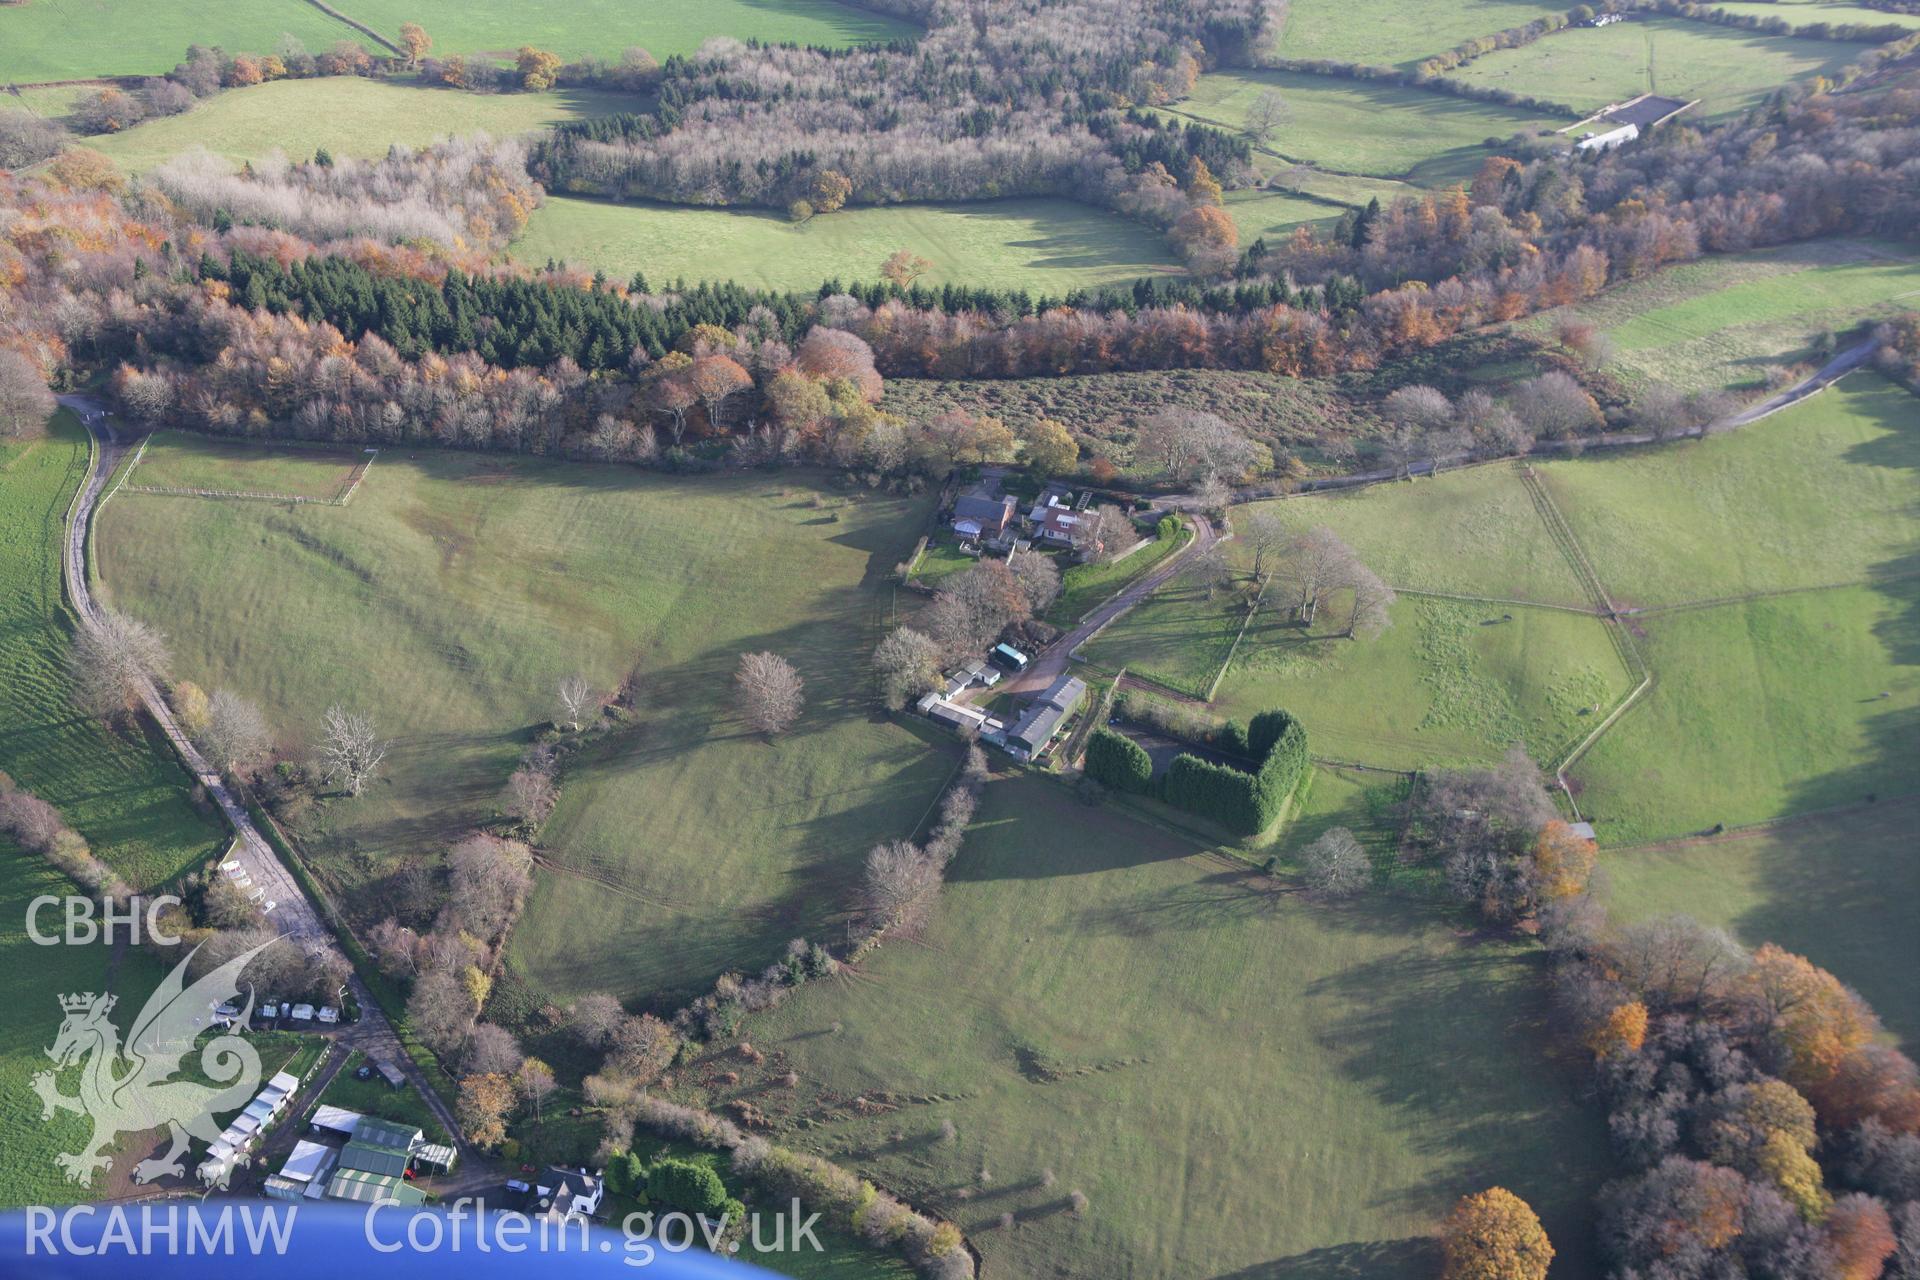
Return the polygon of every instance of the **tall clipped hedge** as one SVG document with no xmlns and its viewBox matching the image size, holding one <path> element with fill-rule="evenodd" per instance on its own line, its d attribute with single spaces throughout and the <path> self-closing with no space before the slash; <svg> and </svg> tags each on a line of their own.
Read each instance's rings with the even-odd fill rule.
<svg viewBox="0 0 1920 1280">
<path fill-rule="evenodd" d="M 1244 834 L 1258 834 L 1279 818 L 1288 800 L 1297 790 L 1311 765 L 1305 729 L 1287 711 L 1273 710 L 1254 716 L 1245 734 L 1248 756 L 1261 762 L 1258 769 L 1251 773 L 1209 762 L 1186 753 L 1175 758 L 1166 778 L 1165 800 L 1174 806 L 1203 816 Z"/>
<path fill-rule="evenodd" d="M 1114 790 L 1141 793 L 1149 791 L 1152 785 L 1152 758 L 1137 742 L 1108 728 L 1101 727 L 1090 736 L 1085 753 L 1084 768 L 1086 775 Z"/>
</svg>

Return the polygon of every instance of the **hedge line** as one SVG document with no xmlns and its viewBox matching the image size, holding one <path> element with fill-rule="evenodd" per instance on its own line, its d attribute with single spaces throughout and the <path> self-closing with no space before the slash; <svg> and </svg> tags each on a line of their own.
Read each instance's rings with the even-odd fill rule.
<svg viewBox="0 0 1920 1280">
<path fill-rule="evenodd" d="M 1255 716 L 1243 732 L 1246 754 L 1261 763 L 1256 771 L 1249 772 L 1213 763 L 1186 753 L 1175 758 L 1166 778 L 1164 798 L 1175 807 L 1206 817 L 1242 834 L 1253 835 L 1269 828 L 1282 814 L 1289 799 L 1297 792 L 1311 765 L 1305 728 L 1285 710 L 1271 710 Z"/>
<path fill-rule="evenodd" d="M 1152 764 L 1150 756 L 1137 742 L 1108 728 L 1103 727 L 1094 731 L 1087 744 L 1083 767 L 1087 776 L 1114 790 L 1136 793 L 1149 793 L 1152 789 Z"/>
</svg>

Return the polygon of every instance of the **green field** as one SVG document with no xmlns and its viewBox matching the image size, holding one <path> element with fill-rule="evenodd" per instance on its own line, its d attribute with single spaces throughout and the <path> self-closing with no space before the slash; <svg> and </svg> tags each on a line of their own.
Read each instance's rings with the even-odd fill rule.
<svg viewBox="0 0 1920 1280">
<path fill-rule="evenodd" d="M 1061 199 L 1033 199 L 853 208 L 797 224 L 777 213 L 551 198 L 538 210 L 512 252 L 522 262 L 538 265 L 555 258 L 623 277 L 642 271 L 651 283 L 724 279 L 751 286 L 812 291 L 825 279 L 878 280 L 884 259 L 905 248 L 935 264 L 922 281 L 931 285 L 953 283 L 1054 294 L 1171 271 L 1174 262 L 1166 243 L 1146 227 L 1105 211 Z"/>
<path fill-rule="evenodd" d="M 1372 641 L 1302 636 L 1279 607 L 1261 608 L 1216 696 L 1219 711 L 1242 721 L 1266 707 L 1286 707 L 1307 726 L 1317 754 L 1402 769 L 1491 761 L 1517 741 L 1544 763 L 1568 748 L 1596 722 L 1592 707 L 1608 707 L 1632 686 L 1600 621 L 1554 610 L 1468 604 L 1406 597 L 1392 608 L 1393 626 Z M 1124 642 L 1118 625 L 1101 638 L 1118 649 Z M 1152 675 L 1151 668 L 1128 663 L 1137 675 Z"/>
<path fill-rule="evenodd" d="M 1290 235 L 1301 224 L 1323 226 L 1337 220 L 1343 211 L 1319 200 L 1308 199 L 1284 189 L 1262 189 L 1248 188 L 1225 193 L 1224 204 L 1239 230 L 1241 245 L 1246 246 L 1264 235 L 1272 245 Z"/>
<path fill-rule="evenodd" d="M 58 808 L 100 856 L 137 888 L 163 884 L 216 850 L 222 835 L 216 820 L 197 813 L 186 799 L 184 773 L 159 736 L 133 726 L 110 733 L 72 706 L 64 660 L 71 626 L 61 590 L 59 556 L 65 513 L 87 465 L 85 434 L 64 411 L 55 418 L 52 438 L 29 444 L 0 444 L 0 601 L 0 717 L 0 769 Z"/>
<path fill-rule="evenodd" d="M 1281 58 L 1325 60 L 1409 68 L 1464 41 L 1565 11 L 1554 4 L 1526 0 L 1370 0 L 1360 7 L 1345 0 L 1289 0 L 1275 52 Z"/>
<path fill-rule="evenodd" d="M 183 774 L 163 750 L 140 735 L 112 736 L 71 709 L 62 661 L 69 625 L 60 589 L 59 558 L 65 511 L 87 463 L 84 432 L 68 414 L 55 418 L 53 438 L 29 444 L 0 444 L 0 669 L 0 768 L 58 807 L 100 855 L 124 875 L 144 885 L 162 882 L 219 848 L 219 832 L 186 803 Z M 87 1121 L 68 1112 L 44 1122 L 27 1077 L 48 1065 L 42 1050 L 52 1043 L 61 1020 L 58 994 L 109 988 L 109 951 L 102 946 L 35 946 L 25 933 L 27 905 L 35 896 L 70 894 L 74 887 L 42 861 L 0 840 L 0 1112 L 0 1148 L 8 1153 L 0 1174 L 0 1204 L 59 1203 L 84 1197 L 87 1189 L 67 1184 L 52 1161 L 55 1151 L 77 1150 L 88 1130 Z M 57 913 L 42 918 L 42 929 L 57 929 Z M 122 970 L 147 970 L 144 962 L 130 959 Z"/>
<path fill-rule="evenodd" d="M 407 86 L 355 77 L 335 77 L 306 80 L 287 80 L 216 94 L 183 114 L 149 121 L 124 132 L 92 138 L 87 144 L 114 158 L 127 172 L 143 172 L 180 153 L 202 147 L 235 161 L 257 160 L 276 150 L 299 163 L 323 148 L 335 155 L 378 159 L 393 145 L 421 146 L 443 138 L 485 133 L 497 138 L 521 134 L 562 121 L 631 109 L 631 98 L 586 90 L 560 90 L 538 94 L 482 94 Z"/>
<path fill-rule="evenodd" d="M 519 0 L 345 0 L 340 10 L 395 40 L 402 22 L 419 22 L 434 39 L 433 55 L 485 54 L 508 59 L 517 48 L 530 44 L 572 59 L 593 56 L 616 59 L 626 47 L 642 46 L 662 61 L 673 54 L 690 54 L 711 37 L 840 47 L 912 36 L 918 29 L 906 22 L 854 5 L 822 0 L 653 0 L 642 6 L 614 0 L 569 0 L 564 4 L 530 5 Z"/>
<path fill-rule="evenodd" d="M 1740 431 L 1683 446 L 1555 461 L 1536 468 L 1617 602 L 1636 606 L 1667 605 L 1769 591 L 1850 582 L 1910 570 L 1920 542 L 1920 511 L 1913 503 L 1913 477 L 1920 464 L 1915 398 L 1871 372 L 1855 372 L 1837 387 Z"/>
<path fill-rule="evenodd" d="M 1436 478 L 1373 486 L 1349 492 L 1309 495 L 1235 509 L 1232 520 L 1240 528 L 1258 513 L 1278 518 L 1288 529 L 1331 528 L 1356 551 L 1365 563 L 1394 587 L 1585 607 L 1589 604 L 1565 558 L 1547 537 L 1524 484 L 1511 465 L 1494 464 L 1447 472 Z"/>
<path fill-rule="evenodd" d="M 1749 946 L 1771 940 L 1831 970 L 1861 992 L 1911 1054 L 1920 1043 L 1920 988 L 1911 979 L 1911 968 L 1888 959 L 1912 952 L 1912 908 L 1920 886 L 1920 867 L 1913 850 L 1914 804 L 1887 803 L 1857 812 L 1703 842 L 1614 852 L 1605 856 L 1612 910 L 1624 920 L 1670 913 L 1679 904 L 1699 920 L 1728 927 Z"/>
<path fill-rule="evenodd" d="M 1686 389 L 1756 388 L 1767 365 L 1811 358 L 1811 346 L 1824 336 L 1913 306 L 1920 301 L 1920 260 L 1901 247 L 1857 240 L 1818 240 L 1769 250 L 1705 257 L 1623 284 L 1590 301 L 1543 314 L 1522 324 L 1521 329 L 1544 336 L 1569 317 L 1605 331 L 1615 349 L 1607 370 L 1633 387 L 1653 380 Z"/>
<path fill-rule="evenodd" d="M 314 52 L 349 38 L 379 52 L 373 41 L 303 0 L 66 0 L 31 0 L 24 4 L 0 6 L 0 83 L 165 73 L 182 60 L 189 44 L 218 45 L 230 51 L 272 52 L 287 33 L 299 38 Z"/>
<path fill-rule="evenodd" d="M 1572 1274 L 1585 1274 L 1586 1201 L 1606 1169 L 1599 1119 L 1539 1052 L 1545 1006 L 1537 953 L 1480 940 L 1427 902 L 1384 896 L 1330 909 L 1114 811 L 1082 807 L 1065 788 L 1033 778 L 992 782 L 924 944 L 889 943 L 849 981 L 810 986 L 746 1030 L 768 1062 L 710 1100 L 742 1096 L 767 1110 L 786 1140 L 849 1164 L 962 1226 L 994 1274 L 1126 1277 L 1216 1275 L 1430 1275 L 1437 1261 L 1426 1235 L 1458 1194 L 1499 1182 L 1538 1207 Z M 1310 819 L 1369 827 L 1368 799 L 1351 780 L 1322 771 L 1310 796 Z M 758 1078 L 792 1068 L 802 1081 L 794 1091 L 765 1087 Z M 1072 1191 L 1090 1198 L 1084 1217 L 1070 1212 Z"/>
<path fill-rule="evenodd" d="M 1834 75 L 1870 47 L 1862 44 L 1772 36 L 1682 20 L 1635 17 L 1630 21 L 1598 29 L 1572 28 L 1519 48 L 1494 51 L 1448 74 L 1463 82 L 1592 110 L 1651 91 L 1672 97 L 1701 101 L 1688 115 L 1702 119 L 1745 111 L 1787 83 L 1818 75 Z"/>
<path fill-rule="evenodd" d="M 354 470 L 368 458 L 353 448 L 294 448 L 163 430 L 150 438 L 136 465 L 126 472 L 122 482 L 129 492 L 141 488 L 199 489 L 333 499 L 344 491 Z"/>
<path fill-rule="evenodd" d="M 1861 24 L 1872 26 L 1893 25 L 1920 29 L 1920 14 L 1902 13 L 1845 4 L 1801 3 L 1794 0 L 1772 3 L 1755 0 L 1716 0 L 1712 7 L 1734 15 L 1766 19 L 1779 18 L 1797 27 L 1821 23 L 1838 25 Z"/>
<path fill-rule="evenodd" d="M 363 924 L 389 913 L 392 877 L 493 813 L 499 791 L 534 732 L 552 719 L 556 681 L 577 670 L 604 691 L 635 675 L 639 704 L 628 725 L 594 742 L 567 772 L 561 805 L 540 839 L 548 857 L 573 872 L 544 875 L 515 941 L 515 959 L 532 982 L 563 995 L 593 985 L 635 998 L 704 983 L 725 967 L 767 963 L 790 936 L 818 929 L 844 903 L 844 883 L 871 844 L 915 825 L 951 764 L 891 722 L 871 720 L 865 659 L 884 621 L 883 581 L 921 532 L 927 501 L 826 495 L 806 480 L 757 476 L 665 478 L 621 468 L 388 448 L 346 508 L 119 494 L 102 513 L 101 572 L 116 602 L 174 633 L 181 675 L 258 698 L 289 751 L 303 755 L 325 708 L 335 701 L 370 710 L 394 743 L 386 778 L 358 799 L 328 798 L 296 823 L 321 875 Z M 744 734 L 726 705 L 738 654 L 766 647 L 790 656 L 809 682 L 809 713 L 791 736 L 772 746 Z"/>
<path fill-rule="evenodd" d="M 1405 86 L 1307 74 L 1233 70 L 1208 73 L 1200 78 L 1192 95 L 1178 106 L 1179 113 L 1238 132 L 1244 127 L 1250 108 L 1267 92 L 1279 93 L 1288 114 L 1263 146 L 1280 156 L 1343 173 L 1406 178 L 1426 187 L 1470 179 L 1485 157 L 1482 141 L 1549 126 L 1539 115 Z"/>
<path fill-rule="evenodd" d="M 1912 579 L 1881 592 L 1866 587 L 1820 592 L 1647 618 L 1640 646 L 1657 679 L 1651 691 L 1571 771 L 1584 813 L 1594 821 L 1602 846 L 1695 833 L 1719 823 L 1738 824 L 1920 792 L 1920 721 L 1920 654 L 1908 641 L 1915 602 Z"/>
</svg>

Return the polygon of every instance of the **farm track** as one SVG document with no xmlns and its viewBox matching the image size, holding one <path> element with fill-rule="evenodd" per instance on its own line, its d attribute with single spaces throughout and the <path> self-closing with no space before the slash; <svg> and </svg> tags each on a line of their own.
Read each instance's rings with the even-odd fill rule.
<svg viewBox="0 0 1920 1280">
<path fill-rule="evenodd" d="M 143 706 L 167 738 L 182 764 L 215 802 L 235 834 L 235 847 L 227 855 L 278 904 L 270 920 L 288 937 L 309 948 L 334 946 L 335 940 L 318 903 L 313 902 L 252 821 L 244 805 L 183 732 L 156 685 L 144 680 L 139 692 Z M 95 458 L 73 504 L 63 549 L 63 572 L 70 601 L 81 626 L 99 627 L 102 612 L 91 591 L 88 569 L 93 520 L 106 484 L 125 456 L 128 447 L 107 422 L 105 408 L 86 396 L 64 395 L 58 399 L 81 419 L 93 440 Z M 463 1149 L 467 1148 L 456 1118 L 405 1048 L 387 1015 L 355 970 L 348 984 L 363 1017 L 343 1038 L 398 1065 Z"/>
</svg>

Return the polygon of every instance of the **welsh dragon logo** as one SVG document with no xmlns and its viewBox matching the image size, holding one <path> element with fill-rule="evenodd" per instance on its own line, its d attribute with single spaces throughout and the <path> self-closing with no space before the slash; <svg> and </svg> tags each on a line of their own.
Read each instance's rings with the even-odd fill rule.
<svg viewBox="0 0 1920 1280">
<path fill-rule="evenodd" d="M 31 1082 L 43 1105 L 42 1119 L 51 1119 L 57 1111 L 74 1111 L 93 1120 L 92 1139 L 77 1153 L 60 1152 L 55 1160 L 70 1181 L 84 1185 L 113 1160 L 102 1152 L 119 1136 L 167 1126 L 171 1145 L 163 1155 L 139 1162 L 133 1173 L 138 1183 L 183 1173 L 182 1157 L 192 1137 L 211 1144 L 222 1133 L 213 1116 L 245 1106 L 258 1089 L 262 1068 L 255 1048 L 238 1034 L 219 1034 L 200 1049 L 199 1066 L 211 1084 L 175 1078 L 197 1039 L 211 1027 L 213 1007 L 237 997 L 243 968 L 270 942 L 238 955 L 187 986 L 184 978 L 193 953 L 178 963 L 143 1006 L 122 1047 L 119 1031 L 110 1018 L 117 997 L 87 993 L 60 996 L 64 1019 L 53 1046 L 46 1051 L 55 1068 L 37 1073 Z M 56 1076 L 79 1063 L 79 1093 L 69 1096 L 58 1091 Z M 250 991 L 237 1023 L 244 1026 L 254 1004 Z"/>
</svg>

